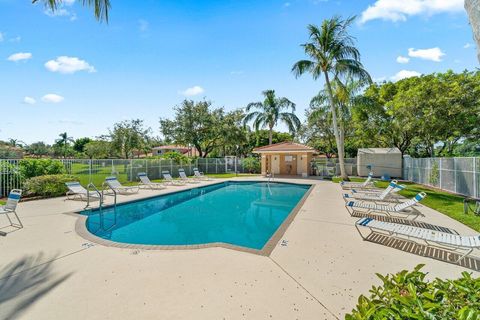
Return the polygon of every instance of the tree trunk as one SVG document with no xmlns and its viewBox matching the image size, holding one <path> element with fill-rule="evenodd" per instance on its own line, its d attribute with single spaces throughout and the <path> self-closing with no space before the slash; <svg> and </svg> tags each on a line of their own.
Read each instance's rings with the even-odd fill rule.
<svg viewBox="0 0 480 320">
<path fill-rule="evenodd" d="M 336 110 L 336 106 L 335 106 L 333 93 L 330 82 L 329 77 L 327 72 L 325 72 L 325 78 L 329 96 L 330 100 L 330 104 L 332 115 L 333 128 L 337 146 L 338 157 L 342 179 L 348 181 L 349 179 L 345 169 L 344 156 L 344 144 L 340 136 L 338 125 Z"/>
<path fill-rule="evenodd" d="M 480 61 L 480 1 L 478 0 L 465 0 L 465 8 L 468 14 L 473 31 L 475 40 L 477 45 L 478 60 Z"/>
<path fill-rule="evenodd" d="M 269 129 L 269 145 L 272 145 L 273 135 L 273 127 L 270 126 Z"/>
</svg>

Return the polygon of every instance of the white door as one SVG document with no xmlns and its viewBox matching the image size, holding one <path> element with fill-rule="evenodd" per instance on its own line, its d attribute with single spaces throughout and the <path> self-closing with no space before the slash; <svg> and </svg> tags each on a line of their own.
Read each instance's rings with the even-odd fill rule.
<svg viewBox="0 0 480 320">
<path fill-rule="evenodd" d="M 303 173 L 306 173 L 306 171 L 303 165 L 304 164 L 304 160 L 305 156 L 303 155 L 299 155 L 301 156 L 297 156 L 297 174 L 300 175 Z"/>
<path fill-rule="evenodd" d="M 273 155 L 271 156 L 272 160 L 272 169 L 273 173 L 277 175 L 280 174 L 280 156 L 278 155 Z"/>
</svg>

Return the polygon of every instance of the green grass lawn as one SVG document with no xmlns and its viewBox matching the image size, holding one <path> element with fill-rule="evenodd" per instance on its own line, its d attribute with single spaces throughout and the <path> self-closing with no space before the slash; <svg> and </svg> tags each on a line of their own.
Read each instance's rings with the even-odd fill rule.
<svg viewBox="0 0 480 320">
<path fill-rule="evenodd" d="M 400 183 L 407 186 L 404 190 L 400 191 L 399 194 L 408 198 L 411 198 L 420 192 L 425 192 L 427 196 L 421 203 L 458 221 L 470 227 L 475 230 L 480 232 L 480 216 L 476 216 L 473 214 L 464 214 L 463 203 L 464 197 L 433 189 L 417 184 L 409 182 L 404 182 Z M 381 188 L 386 188 L 390 182 L 385 181 L 376 181 L 374 186 Z M 366 180 L 362 178 L 351 178 L 351 181 L 356 181 L 360 182 Z M 335 178 L 331 181 L 338 183 L 342 179 Z"/>
<path fill-rule="evenodd" d="M 258 174 L 247 174 L 241 173 L 237 175 L 233 173 L 225 173 L 221 174 L 206 174 L 206 176 L 213 178 L 223 178 L 223 179 L 239 177 L 252 177 L 261 176 Z"/>
</svg>

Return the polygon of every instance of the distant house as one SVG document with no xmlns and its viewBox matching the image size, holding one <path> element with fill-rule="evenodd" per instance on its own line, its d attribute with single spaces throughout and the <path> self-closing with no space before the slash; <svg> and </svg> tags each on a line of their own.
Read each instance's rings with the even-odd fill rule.
<svg viewBox="0 0 480 320">
<path fill-rule="evenodd" d="M 155 156 L 160 156 L 168 152 L 177 152 L 181 154 L 183 154 L 187 156 L 199 156 L 199 153 L 197 149 L 193 147 L 190 148 L 185 146 L 177 145 L 167 145 L 163 146 L 159 146 L 152 148 L 152 155 Z"/>
</svg>

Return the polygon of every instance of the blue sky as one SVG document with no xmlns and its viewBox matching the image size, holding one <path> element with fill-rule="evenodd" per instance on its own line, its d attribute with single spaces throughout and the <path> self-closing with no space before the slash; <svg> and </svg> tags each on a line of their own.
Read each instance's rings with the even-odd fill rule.
<svg viewBox="0 0 480 320">
<path fill-rule="evenodd" d="M 275 89 L 278 95 L 287 97 L 297 104 L 297 113 L 302 120 L 310 99 L 324 84 L 320 81 L 314 82 L 308 75 L 296 80 L 290 71 L 293 63 L 304 57 L 300 44 L 307 40 L 306 24 L 318 24 L 336 14 L 344 16 L 358 15 L 358 19 L 351 32 L 357 39 L 363 63 L 374 79 L 394 80 L 402 77 L 451 69 L 456 71 L 473 70 L 478 67 L 471 31 L 466 14 L 463 10 L 463 0 L 371 0 L 345 1 L 323 0 L 171 0 L 113 1 L 109 24 L 95 22 L 91 9 L 82 7 L 79 1 L 68 0 L 54 16 L 41 5 L 32 5 L 29 0 L 0 0 L 0 139 L 18 138 L 28 143 L 40 140 L 52 143 L 59 133 L 66 131 L 75 138 L 104 134 L 117 121 L 135 118 L 144 119 L 158 136 L 158 118 L 173 116 L 173 107 L 186 98 L 212 100 L 215 106 L 232 110 L 261 99 L 261 90 Z"/>
</svg>

